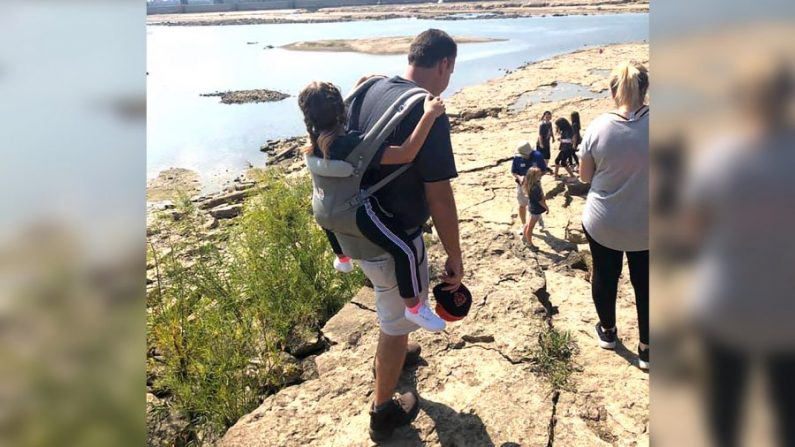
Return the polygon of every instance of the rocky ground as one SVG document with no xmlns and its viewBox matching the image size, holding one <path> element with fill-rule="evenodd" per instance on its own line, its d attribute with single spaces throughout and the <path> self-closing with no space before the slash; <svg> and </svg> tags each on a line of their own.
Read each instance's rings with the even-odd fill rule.
<svg viewBox="0 0 795 447">
<path fill-rule="evenodd" d="M 558 118 L 578 109 L 585 125 L 613 105 L 604 95 L 561 97 L 549 102 L 520 101 L 523 95 L 569 83 L 582 85 L 597 94 L 608 87 L 607 71 L 622 60 L 633 59 L 648 63 L 648 44 L 630 44 L 589 49 L 522 67 L 499 79 L 465 89 L 447 100 L 454 131 L 453 140 L 460 176 L 453 182 L 457 200 L 466 273 L 465 281 L 476 299 L 469 317 L 438 335 L 420 331 L 411 337 L 423 346 L 422 362 L 402 375 L 400 388 L 417 390 L 421 396 L 421 413 L 413 425 L 397 431 L 390 445 L 487 445 L 642 446 L 649 445 L 648 376 L 636 367 L 637 328 L 632 291 L 626 274 L 621 278 L 617 308 L 621 342 L 615 352 L 601 350 L 594 341 L 593 328 L 597 320 L 590 296 L 590 254 L 579 224 L 588 186 L 544 176 L 543 185 L 552 211 L 545 217 L 546 229 L 535 231 L 534 242 L 541 250 L 530 252 L 520 240 L 513 179 L 509 174 L 513 149 L 519 140 L 535 140 L 539 115 L 549 109 Z M 325 325 L 322 332 L 331 348 L 321 354 L 304 358 L 302 382 L 268 397 L 258 409 L 240 419 L 217 444 L 222 446 L 279 445 L 370 445 L 367 428 L 373 380 L 370 369 L 378 333 L 372 291 L 366 288 Z M 537 370 L 538 335 L 549 327 L 572 334 L 577 350 L 571 389 L 555 389 Z M 293 175 L 302 175 L 301 161 L 292 155 L 298 140 L 285 140 L 263 148 L 290 166 Z M 429 237 L 432 275 L 443 262 L 443 250 L 435 237 Z"/>
<path fill-rule="evenodd" d="M 187 26 L 257 24 L 292 23 L 311 23 L 408 18 L 455 20 L 494 18 L 511 18 L 550 15 L 593 14 L 639 12 L 648 12 L 650 3 L 646 0 L 526 0 L 522 1 L 480 1 L 449 3 L 430 3 L 403 5 L 381 5 L 332 8 L 324 8 L 316 11 L 299 10 L 248 11 L 217 13 L 173 14 L 147 15 L 147 24 L 152 25 Z"/>
<path fill-rule="evenodd" d="M 347 39 L 325 40 L 295 42 L 283 46 L 285 49 L 297 51 L 328 51 L 332 52 L 339 51 L 386 55 L 395 54 L 407 54 L 414 36 L 405 36 L 403 37 L 390 37 L 366 39 Z M 454 36 L 455 41 L 459 44 L 493 42 L 505 40 L 480 37 Z"/>
<path fill-rule="evenodd" d="M 170 168 L 160 172 L 156 178 L 148 180 L 147 185 L 147 203 L 152 202 L 177 199 L 182 193 L 189 198 L 200 190 L 200 186 L 199 175 L 194 171 L 182 168 Z"/>
<path fill-rule="evenodd" d="M 200 94 L 200 96 L 207 97 L 220 97 L 223 104 L 242 104 L 249 103 L 272 102 L 280 101 L 289 97 L 289 95 L 281 92 L 264 89 L 255 89 L 253 90 L 245 90 L 207 93 Z"/>
</svg>

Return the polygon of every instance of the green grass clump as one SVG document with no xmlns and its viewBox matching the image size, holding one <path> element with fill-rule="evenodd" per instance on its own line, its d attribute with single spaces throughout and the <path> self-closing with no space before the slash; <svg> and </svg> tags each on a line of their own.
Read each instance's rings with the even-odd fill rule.
<svg viewBox="0 0 795 447">
<path fill-rule="evenodd" d="M 546 378 L 555 390 L 562 390 L 573 391 L 572 374 L 575 370 L 574 358 L 577 352 L 577 347 L 569 331 L 561 332 L 552 327 L 548 327 L 538 335 L 538 345 L 533 357 L 534 370 Z"/>
<path fill-rule="evenodd" d="M 150 262 L 156 263 L 157 279 L 148 296 L 148 345 L 159 352 L 162 365 L 155 387 L 171 394 L 175 405 L 189 419 L 193 432 L 217 436 L 258 405 L 262 397 L 284 385 L 282 350 L 291 331 L 304 329 L 315 330 L 343 306 L 364 283 L 361 271 L 346 275 L 337 273 L 332 266 L 333 255 L 324 234 L 315 222 L 311 212 L 311 181 L 306 177 L 291 179 L 274 170 L 268 170 L 260 181 L 261 190 L 246 200 L 242 216 L 235 225 L 222 224 L 213 237 L 208 237 L 201 229 L 207 216 L 186 200 L 176 208 L 182 217 L 169 225 L 170 232 L 180 236 L 169 239 L 167 250 L 150 244 Z"/>
</svg>

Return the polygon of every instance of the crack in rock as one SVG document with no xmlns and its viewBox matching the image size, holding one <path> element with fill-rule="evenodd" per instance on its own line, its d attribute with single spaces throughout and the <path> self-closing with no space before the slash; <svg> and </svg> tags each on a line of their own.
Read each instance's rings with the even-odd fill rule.
<svg viewBox="0 0 795 447">
<path fill-rule="evenodd" d="M 461 211 L 464 211 L 478 206 L 485 203 L 493 200 L 496 199 L 497 195 L 493 188 L 489 190 L 492 194 L 492 197 L 489 198 L 480 202 L 474 204 L 461 209 Z"/>
<path fill-rule="evenodd" d="M 468 169 L 458 171 L 459 174 L 467 173 L 476 172 L 496 167 L 506 162 L 513 160 L 513 156 L 509 157 L 498 159 L 495 163 Z"/>
<path fill-rule="evenodd" d="M 464 346 L 458 347 L 452 346 L 452 349 L 460 349 L 479 348 L 496 352 L 506 360 L 513 365 L 517 365 L 530 362 L 532 359 L 524 357 L 517 360 L 512 358 L 504 353 L 499 349 L 491 347 L 475 344 L 466 345 L 464 341 Z"/>
<path fill-rule="evenodd" d="M 549 422 L 548 427 L 548 441 L 545 447 L 554 447 L 554 439 L 555 429 L 557 421 L 556 414 L 557 406 L 560 395 L 560 391 L 554 391 L 552 397 L 552 411 Z"/>
<path fill-rule="evenodd" d="M 358 302 L 352 300 L 350 303 L 364 310 L 372 312 L 376 312 L 376 310 L 369 307 L 365 305 Z"/>
</svg>

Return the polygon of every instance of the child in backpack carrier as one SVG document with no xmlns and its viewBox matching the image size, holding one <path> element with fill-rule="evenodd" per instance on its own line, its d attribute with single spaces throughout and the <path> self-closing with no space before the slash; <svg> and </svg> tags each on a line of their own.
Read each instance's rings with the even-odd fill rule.
<svg viewBox="0 0 795 447">
<path fill-rule="evenodd" d="M 428 330 L 436 332 L 445 329 L 445 322 L 435 314 L 419 297 L 419 260 L 410 237 L 391 217 L 384 213 L 375 199 L 371 197 L 364 203 L 361 221 L 357 218 L 358 229 L 371 241 L 395 257 L 395 268 L 399 291 L 406 307 L 404 314 L 407 319 Z M 363 136 L 359 131 L 346 131 L 347 113 L 345 104 L 339 89 L 331 83 L 315 81 L 311 83 L 300 92 L 298 100 L 309 137 L 310 144 L 303 151 L 318 157 L 335 160 L 344 160 L 362 140 Z M 428 95 L 424 101 L 422 116 L 410 136 L 400 146 L 388 145 L 381 149 L 380 161 L 377 154 L 374 162 L 383 165 L 400 165 L 412 162 L 424 143 L 435 120 L 445 112 L 445 106 L 441 98 Z M 334 233 L 324 228 L 330 244 L 336 256 L 333 264 L 338 271 L 348 272 L 352 270 L 351 258 L 345 255 Z M 367 78 L 361 78 L 360 83 Z"/>
</svg>

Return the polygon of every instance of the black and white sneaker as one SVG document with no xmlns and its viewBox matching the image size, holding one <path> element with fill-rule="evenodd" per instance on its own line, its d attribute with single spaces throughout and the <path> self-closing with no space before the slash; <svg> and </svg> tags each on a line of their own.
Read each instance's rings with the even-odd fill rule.
<svg viewBox="0 0 795 447">
<path fill-rule="evenodd" d="M 638 346 L 639 365 L 638 365 L 641 370 L 648 371 L 650 365 L 649 348 L 642 350 Z"/>
<path fill-rule="evenodd" d="M 615 327 L 612 331 L 607 331 L 602 328 L 601 323 L 597 323 L 595 327 L 597 337 L 600 348 L 612 350 L 616 347 L 617 334 L 617 330 Z"/>
</svg>

